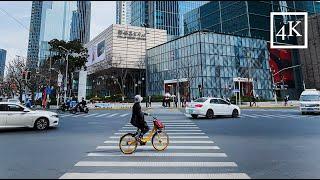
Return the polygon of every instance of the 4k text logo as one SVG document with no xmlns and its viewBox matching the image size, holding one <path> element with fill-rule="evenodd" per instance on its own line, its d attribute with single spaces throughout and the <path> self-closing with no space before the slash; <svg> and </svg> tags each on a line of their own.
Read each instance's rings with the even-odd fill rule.
<svg viewBox="0 0 320 180">
<path fill-rule="evenodd" d="M 307 12 L 271 12 L 270 17 L 270 46 L 271 48 L 275 48 L 282 49 L 282 48 L 287 49 L 301 49 L 308 48 L 308 27 L 307 23 L 308 19 L 307 16 L 308 16 Z M 274 20 L 275 16 L 284 16 L 282 17 L 289 16 L 303 16 L 304 24 L 304 44 L 302 45 L 287 45 L 289 44 L 281 45 L 275 45 L 274 40 Z M 287 38 L 294 36 L 299 37 L 303 37 L 302 32 L 300 32 L 295 28 L 303 22 L 299 20 L 296 21 L 287 21 L 288 25 L 288 31 L 286 31 L 286 27 L 284 24 L 277 33 L 276 31 L 276 37 L 281 37 L 281 40 L 285 40 Z"/>
</svg>

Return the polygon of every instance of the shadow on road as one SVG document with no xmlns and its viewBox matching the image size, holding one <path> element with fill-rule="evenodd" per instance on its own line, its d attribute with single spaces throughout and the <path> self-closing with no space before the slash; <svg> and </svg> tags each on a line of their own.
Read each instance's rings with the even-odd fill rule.
<svg viewBox="0 0 320 180">
<path fill-rule="evenodd" d="M 32 132 L 37 133 L 45 133 L 45 132 L 54 130 L 57 129 L 52 127 L 50 128 L 46 129 L 48 130 L 40 131 L 36 130 L 32 128 L 12 128 L 0 129 L 0 134 L 7 133 L 21 133 L 30 132 L 34 133 Z"/>
</svg>

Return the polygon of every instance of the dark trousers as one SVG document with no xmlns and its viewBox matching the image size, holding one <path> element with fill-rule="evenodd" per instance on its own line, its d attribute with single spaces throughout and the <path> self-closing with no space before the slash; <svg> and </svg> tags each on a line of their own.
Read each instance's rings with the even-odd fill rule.
<svg viewBox="0 0 320 180">
<path fill-rule="evenodd" d="M 145 121 L 143 124 L 139 124 L 137 128 L 141 130 L 141 132 L 140 137 L 144 137 L 142 136 L 149 131 L 149 127 Z"/>
</svg>

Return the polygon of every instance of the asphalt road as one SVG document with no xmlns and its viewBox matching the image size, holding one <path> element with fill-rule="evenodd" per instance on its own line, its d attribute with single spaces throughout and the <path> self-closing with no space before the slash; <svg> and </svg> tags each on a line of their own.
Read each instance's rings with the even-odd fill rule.
<svg viewBox="0 0 320 180">
<path fill-rule="evenodd" d="M 194 120 L 187 117 L 179 111 L 163 109 L 150 110 L 166 123 L 171 143 L 167 150 L 163 152 L 157 152 L 147 147 L 151 146 L 139 147 L 134 156 L 122 156 L 117 147 L 118 138 L 123 133 L 135 130 L 128 124 L 131 111 L 122 110 L 92 111 L 87 115 L 82 114 L 77 116 L 66 114 L 61 116 L 60 127 L 42 132 L 24 129 L 0 130 L 0 178 L 66 178 L 85 177 L 100 178 L 126 176 L 122 173 L 131 173 L 130 177 L 148 177 L 157 173 L 159 178 L 171 177 L 182 178 L 192 178 L 196 177 L 205 178 L 233 178 L 320 178 L 320 169 L 318 153 L 320 149 L 320 116 L 307 115 L 303 116 L 296 110 L 291 109 L 275 110 L 243 110 L 240 118 L 235 118 L 218 117 L 212 120 L 202 118 Z M 195 175 L 201 172 L 201 176 Z"/>
</svg>

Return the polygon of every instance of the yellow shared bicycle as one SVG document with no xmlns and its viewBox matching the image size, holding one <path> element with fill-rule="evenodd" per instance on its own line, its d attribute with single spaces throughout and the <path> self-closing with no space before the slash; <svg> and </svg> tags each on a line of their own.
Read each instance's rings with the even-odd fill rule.
<svg viewBox="0 0 320 180">
<path fill-rule="evenodd" d="M 164 124 L 158 119 L 156 117 L 152 116 L 154 120 L 153 121 L 153 125 L 154 125 L 152 130 L 148 135 L 147 137 L 140 139 L 139 138 L 141 131 L 139 128 L 135 133 L 128 133 L 124 135 L 120 138 L 119 147 L 122 153 L 127 154 L 132 154 L 136 150 L 139 143 L 139 141 L 146 143 L 151 140 L 152 145 L 156 150 L 161 151 L 165 150 L 168 147 L 169 143 L 169 137 L 166 133 Z"/>
</svg>

